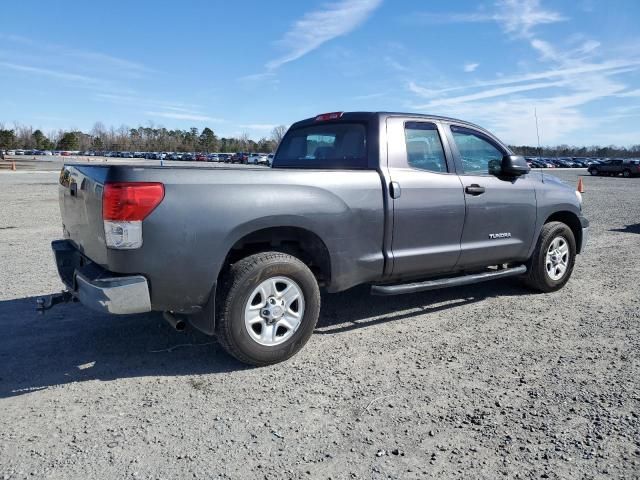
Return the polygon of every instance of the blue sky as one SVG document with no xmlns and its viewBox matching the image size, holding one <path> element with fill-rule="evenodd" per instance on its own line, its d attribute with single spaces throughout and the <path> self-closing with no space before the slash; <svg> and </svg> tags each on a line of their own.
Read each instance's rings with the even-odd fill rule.
<svg viewBox="0 0 640 480">
<path fill-rule="evenodd" d="M 636 0 L 514 0 L 441 2 L 423 0 L 233 1 L 40 2 L 25 0 L 3 4 L 0 36 L 0 122 L 30 124 L 45 131 L 62 128 L 90 130 L 96 120 L 112 126 L 162 125 L 168 128 L 210 127 L 220 136 L 248 133 L 253 139 L 269 135 L 271 128 L 331 110 L 389 110 L 443 114 L 474 121 L 488 128 L 511 144 L 536 144 L 534 112 L 537 108 L 542 144 L 640 144 L 640 2 Z"/>
</svg>

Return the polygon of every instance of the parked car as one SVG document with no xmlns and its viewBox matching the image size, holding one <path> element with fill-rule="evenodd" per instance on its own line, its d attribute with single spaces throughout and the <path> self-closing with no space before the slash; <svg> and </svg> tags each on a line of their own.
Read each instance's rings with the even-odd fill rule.
<svg viewBox="0 0 640 480">
<path fill-rule="evenodd" d="M 591 165 L 588 170 L 591 175 L 599 175 L 614 176 L 621 175 L 627 178 L 640 175 L 640 160 L 636 159 L 625 160 L 621 159 L 610 159 L 598 165 Z"/>
<path fill-rule="evenodd" d="M 246 164 L 248 160 L 248 154 L 244 152 L 236 152 L 230 159 L 230 163 L 235 163 Z"/>
<path fill-rule="evenodd" d="M 261 153 L 253 153 L 251 154 L 250 154 L 247 160 L 247 164 L 256 164 L 254 165 L 264 164 L 268 165 L 269 164 L 269 160 L 268 159 L 267 154 Z"/>
<path fill-rule="evenodd" d="M 260 158 L 258 163 L 261 164 L 268 166 L 271 166 L 273 161 L 274 154 L 268 154 Z"/>
<path fill-rule="evenodd" d="M 198 161 L 207 161 L 207 155 L 203 153 L 197 153 L 195 156 L 195 160 Z"/>
<path fill-rule="evenodd" d="M 581 194 L 551 175 L 533 171 L 503 143 L 483 128 L 460 120 L 425 115 L 354 112 L 324 114 L 292 124 L 280 144 L 271 169 L 232 169 L 91 164 L 65 164 L 60 176 L 59 197 L 64 238 L 52 244 L 59 273 L 69 292 L 41 303 L 42 308 L 74 297 L 93 310 L 121 315 L 160 310 L 171 325 L 182 328 L 187 321 L 208 335 L 217 335 L 219 344 L 241 361 L 258 366 L 289 359 L 310 339 L 319 317 L 321 284 L 329 294 L 367 283 L 375 295 L 395 295 L 516 276 L 533 288 L 546 293 L 561 289 L 570 278 L 577 255 L 585 249 L 589 223 L 583 215 Z"/>
</svg>

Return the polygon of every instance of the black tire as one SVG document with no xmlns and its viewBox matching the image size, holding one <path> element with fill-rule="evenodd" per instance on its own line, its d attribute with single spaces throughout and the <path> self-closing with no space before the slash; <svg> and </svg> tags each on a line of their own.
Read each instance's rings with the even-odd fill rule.
<svg viewBox="0 0 640 480">
<path fill-rule="evenodd" d="M 576 248 L 575 238 L 571 229 L 565 224 L 561 222 L 549 222 L 543 226 L 533 253 L 527 264 L 527 272 L 523 279 L 526 285 L 533 289 L 544 292 L 552 292 L 560 289 L 568 282 L 575 264 Z M 552 242 L 559 237 L 563 238 L 566 242 L 568 246 L 568 254 L 567 267 L 562 277 L 556 280 L 552 279 L 547 271 L 546 262 L 546 256 Z"/>
<path fill-rule="evenodd" d="M 595 176 L 599 175 L 599 173 L 597 169 L 595 168 L 593 168 L 588 170 L 590 174 L 590 175 Z"/>
<path fill-rule="evenodd" d="M 224 277 L 217 299 L 216 334 L 219 342 L 227 352 L 241 362 L 257 366 L 264 366 L 284 361 L 299 351 L 309 341 L 317 322 L 320 309 L 320 291 L 315 277 L 308 267 L 298 259 L 290 255 L 278 252 L 264 252 L 246 257 L 233 265 Z M 301 289 L 304 299 L 304 312 L 299 326 L 285 342 L 278 345 L 266 346 L 256 342 L 249 334 L 245 326 L 244 311 L 251 294 L 258 285 L 271 277 L 285 277 L 294 281 Z"/>
<path fill-rule="evenodd" d="M 627 169 L 623 171 L 623 177 L 628 178 L 632 177 L 631 176 L 631 174 L 630 170 Z"/>
</svg>

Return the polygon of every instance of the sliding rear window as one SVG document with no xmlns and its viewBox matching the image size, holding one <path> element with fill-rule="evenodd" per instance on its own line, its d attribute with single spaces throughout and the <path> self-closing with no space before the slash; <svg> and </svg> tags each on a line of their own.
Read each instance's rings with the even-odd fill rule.
<svg viewBox="0 0 640 480">
<path fill-rule="evenodd" d="M 367 168 L 366 128 L 363 124 L 355 123 L 324 123 L 290 130 L 283 139 L 274 159 L 274 167 L 281 167 L 341 169 L 358 169 Z"/>
</svg>

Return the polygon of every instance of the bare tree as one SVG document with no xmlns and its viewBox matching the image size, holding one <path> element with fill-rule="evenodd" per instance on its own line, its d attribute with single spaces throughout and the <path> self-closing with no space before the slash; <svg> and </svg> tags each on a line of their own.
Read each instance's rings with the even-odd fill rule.
<svg viewBox="0 0 640 480">
<path fill-rule="evenodd" d="M 276 148 L 280 143 L 282 139 L 286 133 L 288 129 L 289 128 L 284 125 L 281 125 L 274 127 L 271 133 L 271 138 L 274 143 Z"/>
</svg>

